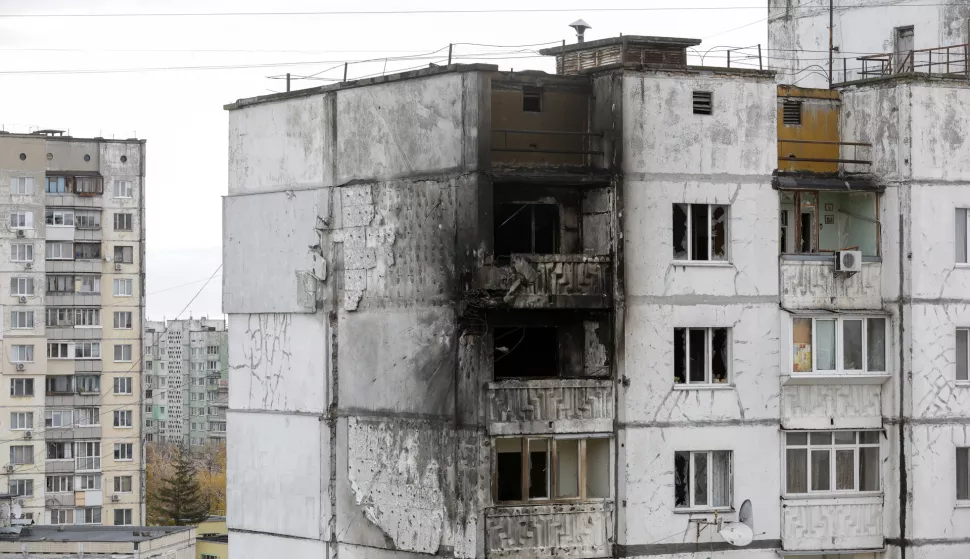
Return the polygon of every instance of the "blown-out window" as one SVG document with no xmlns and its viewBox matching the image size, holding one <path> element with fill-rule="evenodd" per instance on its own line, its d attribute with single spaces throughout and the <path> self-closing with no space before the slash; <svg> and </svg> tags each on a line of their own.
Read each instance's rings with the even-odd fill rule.
<svg viewBox="0 0 970 559">
<path fill-rule="evenodd" d="M 496 502 L 585 500 L 610 498 L 610 440 L 606 438 L 594 438 L 536 437 L 532 438 L 495 438 Z"/>
<path fill-rule="evenodd" d="M 731 506 L 732 492 L 732 451 L 692 451 L 692 452 L 675 452 L 675 507 L 680 508 L 719 508 Z"/>
<path fill-rule="evenodd" d="M 674 328 L 674 383 L 679 384 L 699 385 L 712 384 L 723 384 L 728 382 L 730 356 L 729 329 L 725 328 Z"/>
<path fill-rule="evenodd" d="M 729 257 L 728 217 L 730 206 L 709 204 L 674 204 L 672 228 L 673 238 L 673 258 L 677 260 L 700 261 L 727 261 Z"/>
</svg>

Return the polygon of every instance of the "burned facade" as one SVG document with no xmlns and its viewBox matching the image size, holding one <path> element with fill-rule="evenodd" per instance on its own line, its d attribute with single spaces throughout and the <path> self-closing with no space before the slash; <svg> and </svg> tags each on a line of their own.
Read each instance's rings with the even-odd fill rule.
<svg viewBox="0 0 970 559">
<path fill-rule="evenodd" d="M 970 498 L 970 441 L 963 441 L 962 389 L 970 373 L 960 274 L 968 259 L 960 127 L 970 118 L 970 97 L 957 75 L 924 80 L 917 69 L 826 87 L 785 79 L 788 61 L 775 71 L 688 65 L 686 51 L 697 39 L 627 36 L 548 48 L 559 72 L 502 72 L 488 65 L 456 65 L 237 101 L 230 110 L 230 188 L 225 203 L 224 303 L 230 330 L 229 519 L 236 559 L 284 552 L 293 557 L 692 557 L 755 558 L 844 556 L 859 559 L 962 556 L 966 538 L 955 523 Z M 776 2 L 770 10 L 774 49 L 795 49 L 816 29 Z M 732 547 L 717 532 L 751 500 L 756 536 L 746 547 Z M 948 501 L 947 515 L 922 511 Z M 944 475 L 928 472 L 945 460 Z"/>
</svg>

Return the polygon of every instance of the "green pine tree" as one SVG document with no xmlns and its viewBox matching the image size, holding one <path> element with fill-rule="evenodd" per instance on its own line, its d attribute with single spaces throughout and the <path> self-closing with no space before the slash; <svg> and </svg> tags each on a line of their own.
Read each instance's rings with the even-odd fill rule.
<svg viewBox="0 0 970 559">
<path fill-rule="evenodd" d="M 173 474 L 169 477 L 163 478 L 158 493 L 158 506 L 161 519 L 165 524 L 182 526 L 198 524 L 207 518 L 209 508 L 202 491 L 196 478 L 196 469 L 187 450 L 180 447 L 176 453 Z"/>
</svg>

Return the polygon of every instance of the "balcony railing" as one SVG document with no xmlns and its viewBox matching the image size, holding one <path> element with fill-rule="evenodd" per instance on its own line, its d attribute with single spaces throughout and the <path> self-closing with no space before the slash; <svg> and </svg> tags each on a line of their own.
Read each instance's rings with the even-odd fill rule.
<svg viewBox="0 0 970 559">
<path fill-rule="evenodd" d="M 509 507 L 494 507 L 486 510 L 486 556 L 515 559 L 527 559 L 553 557 L 586 558 L 609 557 L 612 553 L 613 504 L 609 502 L 556 505 Z"/>
<path fill-rule="evenodd" d="M 871 151 L 872 143 L 811 140 L 778 139 L 778 169 L 782 171 L 816 170 L 833 172 L 854 170 L 861 171 L 867 171 L 872 164 Z M 863 167 L 859 169 L 848 169 L 845 165 L 856 165 Z M 817 165 L 804 165 L 808 163 Z"/>
<path fill-rule="evenodd" d="M 782 547 L 786 551 L 852 550 L 882 549 L 884 545 L 883 518 L 883 496 L 841 496 L 837 498 L 782 499 Z"/>
<path fill-rule="evenodd" d="M 493 260 L 482 265 L 474 288 L 490 292 L 492 305 L 519 308 L 608 308 L 611 303 L 611 258 L 606 256 L 565 255 L 551 254 L 512 254 L 510 260 L 505 262 Z"/>
<path fill-rule="evenodd" d="M 615 413 L 613 379 L 544 379 L 540 380 L 510 380 L 488 383 L 488 409 L 489 433 L 493 435 L 505 435 L 555 433 L 588 433 L 612 431 Z"/>
<path fill-rule="evenodd" d="M 970 44 L 958 44 L 924 49 L 873 54 L 852 59 L 844 57 L 839 64 L 836 60 L 833 78 L 833 83 L 843 83 L 852 81 L 885 77 L 904 74 L 920 74 L 959 79 L 970 79 Z"/>
</svg>

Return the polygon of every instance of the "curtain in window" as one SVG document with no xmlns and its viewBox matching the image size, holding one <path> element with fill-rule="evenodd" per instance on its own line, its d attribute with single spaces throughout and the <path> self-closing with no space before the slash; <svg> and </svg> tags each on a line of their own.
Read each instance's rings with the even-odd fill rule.
<svg viewBox="0 0 970 559">
<path fill-rule="evenodd" d="M 731 505 L 731 452 L 714 452 L 712 458 L 713 462 L 712 477 L 712 494 L 713 506 L 718 507 L 725 507 Z"/>
</svg>

